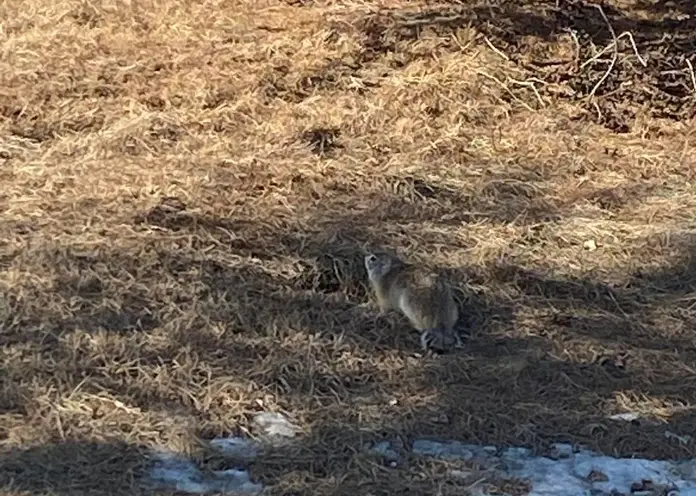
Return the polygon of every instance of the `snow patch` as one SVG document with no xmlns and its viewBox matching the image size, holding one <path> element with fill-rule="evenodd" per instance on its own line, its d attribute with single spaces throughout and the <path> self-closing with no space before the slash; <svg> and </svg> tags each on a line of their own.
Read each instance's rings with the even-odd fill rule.
<svg viewBox="0 0 696 496">
<path fill-rule="evenodd" d="M 253 419 L 253 425 L 256 433 L 260 436 L 265 438 L 273 444 L 281 444 L 300 433 L 300 429 L 285 418 L 283 414 L 272 412 L 262 412 L 255 415 Z"/>
<path fill-rule="evenodd" d="M 258 456 L 259 450 L 258 444 L 245 438 L 234 436 L 235 437 L 218 438 L 212 439 L 209 444 L 214 448 L 233 458 L 245 460 L 253 460 Z"/>
<path fill-rule="evenodd" d="M 243 469 L 231 469 L 213 472 L 209 475 L 204 475 L 191 460 L 172 453 L 157 453 L 154 457 L 154 465 L 149 477 L 154 485 L 160 488 L 172 489 L 178 492 L 190 494 L 201 495 L 212 493 L 219 493 L 227 495 L 255 495 L 261 492 L 264 486 L 251 482 L 247 471 Z"/>
<path fill-rule="evenodd" d="M 150 482 L 157 487 L 193 495 L 201 495 L 215 493 L 233 496 L 240 495 L 244 496 L 257 494 L 263 490 L 263 485 L 251 482 L 248 471 L 243 467 L 204 473 L 188 458 L 170 452 L 158 452 L 153 455 L 154 463 L 149 476 Z M 273 447 L 287 443 L 302 431 L 279 413 L 267 412 L 259 412 L 252 420 L 255 433 L 264 441 Z M 258 458 L 262 443 L 242 437 L 213 438 L 209 443 L 211 447 L 219 451 L 228 457 L 244 464 Z"/>
<path fill-rule="evenodd" d="M 425 440 L 415 440 L 412 447 L 413 452 L 419 455 L 445 459 L 459 459 L 467 461 L 471 460 L 474 456 L 473 452 L 470 448 L 471 446 L 456 441 L 444 442 L 444 443 Z"/>
<path fill-rule="evenodd" d="M 632 458 L 615 458 L 598 454 L 566 444 L 556 443 L 546 456 L 536 456 L 529 449 L 516 447 L 498 449 L 494 446 L 483 446 L 453 441 L 441 442 L 418 438 L 409 448 L 399 442 L 381 441 L 367 448 L 374 454 L 383 458 L 393 467 L 408 461 L 407 452 L 420 456 L 473 462 L 472 471 L 453 470 L 452 477 L 468 477 L 480 469 L 497 473 L 498 477 L 526 480 L 532 485 L 528 496 L 566 496 L 663 495 L 696 496 L 696 459 L 678 462 Z M 263 490 L 263 485 L 251 482 L 247 469 L 236 468 L 204 474 L 191 460 L 171 453 L 156 453 L 150 479 L 158 486 L 193 495 L 216 493 L 231 496 L 255 496 Z M 261 450 L 287 442 L 301 431 L 281 414 L 264 412 L 255 416 L 253 424 L 261 442 L 242 437 L 217 438 L 210 441 L 210 445 L 232 459 L 244 464 L 257 458 Z"/>
<path fill-rule="evenodd" d="M 497 466 L 500 475 L 529 481 L 532 486 L 529 496 L 579 496 L 590 494 L 597 496 L 621 494 L 674 494 L 696 496 L 696 460 L 681 462 L 658 461 L 633 458 L 616 458 L 600 455 L 584 450 L 575 451 L 570 445 L 556 444 L 553 450 L 554 458 L 532 455 L 530 450 L 523 448 L 507 448 L 499 451 L 492 447 L 483 447 L 456 442 L 439 442 L 418 440 L 413 443 L 413 453 L 445 459 L 474 460 L 487 467 Z"/>
</svg>

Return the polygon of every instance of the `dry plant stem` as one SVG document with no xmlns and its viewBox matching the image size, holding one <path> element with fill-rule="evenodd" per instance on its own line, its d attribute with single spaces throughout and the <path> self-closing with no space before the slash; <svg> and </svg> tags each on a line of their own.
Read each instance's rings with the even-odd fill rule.
<svg viewBox="0 0 696 496">
<path fill-rule="evenodd" d="M 457 36 L 453 33 L 451 37 L 457 45 L 459 48 L 461 52 L 465 52 L 466 50 L 474 41 L 473 39 L 467 42 L 466 45 L 462 45 Z"/>
<path fill-rule="evenodd" d="M 574 30 L 570 29 L 571 28 L 566 28 L 565 31 L 569 33 L 574 42 L 575 50 L 575 61 L 576 65 L 579 62 L 580 58 L 580 53 L 581 49 L 579 41 L 577 35 Z"/>
<path fill-rule="evenodd" d="M 692 84 L 693 92 L 694 90 L 694 94 L 696 97 L 696 76 L 694 73 L 694 69 L 691 61 L 687 57 L 686 62 L 688 68 Z"/>
<path fill-rule="evenodd" d="M 529 80 L 525 81 L 520 81 L 510 78 L 508 78 L 512 83 L 530 88 L 534 93 L 538 101 L 542 108 L 546 106 L 541 96 L 535 86 L 533 81 Z"/>
<path fill-rule="evenodd" d="M 504 53 L 493 45 L 487 37 L 483 37 L 485 42 L 489 47 L 489 48 L 501 57 L 507 61 L 510 61 L 510 58 Z"/>
<path fill-rule="evenodd" d="M 630 40 L 634 53 L 643 67 L 647 67 L 647 63 L 643 57 L 640 54 L 635 43 L 632 33 L 625 31 L 618 36 L 617 39 L 618 40 L 626 36 Z M 616 48 L 616 42 L 612 41 L 611 43 L 594 56 L 586 61 L 580 67 L 583 68 L 599 59 L 602 55 L 612 48 Z"/>
<path fill-rule="evenodd" d="M 602 77 L 596 84 L 588 95 L 588 99 L 591 101 L 594 99 L 596 91 L 601 85 L 610 75 L 618 59 L 619 52 L 618 51 L 618 43 L 617 39 L 616 34 L 613 27 L 609 21 L 601 5 L 593 4 L 594 7 L 597 8 L 605 21 L 612 36 L 614 41 L 613 42 L 614 53 L 609 67 L 605 73 Z M 601 120 L 601 113 L 600 118 Z"/>
<path fill-rule="evenodd" d="M 490 79 L 495 82 L 503 89 L 516 101 L 526 108 L 528 111 L 534 112 L 535 110 L 525 102 L 518 98 L 510 88 L 497 78 L 483 71 L 479 70 L 478 69 L 477 73 L 481 75 Z"/>
<path fill-rule="evenodd" d="M 633 37 L 632 33 L 631 33 L 627 31 L 619 35 L 618 39 L 621 39 L 623 37 L 628 37 L 634 52 L 636 56 L 640 62 L 643 66 L 643 67 L 647 67 L 647 63 L 640 54 L 635 43 L 634 37 Z"/>
<path fill-rule="evenodd" d="M 534 93 L 542 108 L 546 106 L 538 91 L 532 81 L 519 81 L 508 77 L 507 80 L 520 86 L 525 86 L 531 89 Z M 505 84 L 498 79 L 488 74 L 481 72 L 481 74 L 493 80 L 503 87 L 509 94 L 528 109 L 532 108 L 517 97 L 514 94 Z M 487 37 L 483 37 L 485 42 L 491 50 L 505 60 L 510 62 L 510 58 L 504 53 L 493 45 Z"/>
</svg>

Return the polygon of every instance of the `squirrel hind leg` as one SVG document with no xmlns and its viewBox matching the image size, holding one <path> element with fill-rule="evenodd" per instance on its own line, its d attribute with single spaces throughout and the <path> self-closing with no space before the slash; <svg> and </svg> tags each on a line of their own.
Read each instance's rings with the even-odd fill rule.
<svg viewBox="0 0 696 496">
<path fill-rule="evenodd" d="M 433 341 L 433 335 L 434 329 L 427 329 L 420 333 L 420 341 L 421 347 L 425 352 L 430 348 Z"/>
<path fill-rule="evenodd" d="M 444 330 L 440 328 L 430 328 L 423 331 L 420 336 L 420 342 L 421 346 L 424 351 L 431 350 L 442 353 L 451 349 L 463 347 L 462 346 L 461 340 L 457 334 L 444 332 Z"/>
</svg>

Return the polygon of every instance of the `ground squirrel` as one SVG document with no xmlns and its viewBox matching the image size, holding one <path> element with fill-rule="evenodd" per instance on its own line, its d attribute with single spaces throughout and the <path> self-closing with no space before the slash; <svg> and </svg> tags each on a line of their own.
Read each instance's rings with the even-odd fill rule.
<svg viewBox="0 0 696 496">
<path fill-rule="evenodd" d="M 374 290 L 381 314 L 390 309 L 400 310 L 420 333 L 421 346 L 426 350 L 430 348 L 439 351 L 461 346 L 461 340 L 454 327 L 459 315 L 458 309 L 449 286 L 434 274 L 423 271 L 414 266 L 408 265 L 395 256 L 380 251 L 380 253 L 369 253 L 364 257 L 364 262 L 372 289 Z"/>
</svg>

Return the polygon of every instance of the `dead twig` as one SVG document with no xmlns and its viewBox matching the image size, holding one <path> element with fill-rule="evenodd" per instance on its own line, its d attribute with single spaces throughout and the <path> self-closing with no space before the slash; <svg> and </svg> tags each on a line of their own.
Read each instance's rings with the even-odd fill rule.
<svg viewBox="0 0 696 496">
<path fill-rule="evenodd" d="M 498 84 L 502 88 L 516 101 L 522 105 L 528 110 L 534 112 L 534 109 L 526 103 L 517 97 L 511 89 L 504 83 L 499 79 L 485 72 L 481 71 L 476 71 L 477 74 L 481 75 L 490 79 Z"/>
<path fill-rule="evenodd" d="M 601 5 L 594 5 L 598 10 L 608 27 L 613 39 L 611 43 L 601 51 L 590 59 L 581 65 L 582 68 L 595 61 L 612 47 L 614 52 L 610 64 L 608 68 L 600 79 L 591 90 L 588 96 L 588 100 L 594 103 L 595 108 L 598 113 L 598 118 L 601 120 L 602 115 L 598 105 L 594 101 L 595 96 L 598 89 L 606 80 L 614 69 L 619 56 L 618 42 L 620 38 L 625 37 L 629 38 L 633 50 L 640 63 L 647 68 L 647 63 L 643 57 L 639 53 L 632 34 L 628 31 L 624 32 L 618 37 L 611 23 L 605 13 Z"/>
<path fill-rule="evenodd" d="M 588 97 L 590 101 L 593 99 L 598 89 L 610 75 L 615 65 L 619 55 L 618 46 L 618 42 L 616 34 L 613 27 L 608 19 L 601 6 L 602 5 L 592 5 L 598 9 L 606 23 L 614 40 L 613 44 L 614 52 L 610 66 L 600 80 L 596 84 L 591 91 Z"/>
<path fill-rule="evenodd" d="M 484 37 L 484 40 L 491 50 L 507 61 L 510 61 L 510 58 L 504 53 L 493 45 L 487 37 Z"/>
<path fill-rule="evenodd" d="M 596 111 L 598 116 L 598 120 L 601 121 L 602 117 L 602 113 L 597 103 L 593 99 L 592 103 Z"/>
<path fill-rule="evenodd" d="M 647 63 L 643 57 L 640 54 L 635 43 L 632 33 L 625 31 L 619 35 L 616 39 L 617 41 L 622 38 L 627 37 L 631 43 L 634 53 L 638 59 L 641 64 L 645 67 L 647 67 Z M 592 63 L 596 61 L 605 53 L 612 48 L 616 48 L 616 41 L 613 41 L 598 53 L 583 63 L 580 67 L 583 68 Z"/>
<path fill-rule="evenodd" d="M 628 37 L 634 52 L 634 53 L 640 62 L 643 66 L 643 67 L 647 67 L 647 63 L 640 54 L 638 50 L 634 39 L 632 33 L 626 31 L 619 35 L 618 39 L 622 38 L 623 37 Z"/>
<path fill-rule="evenodd" d="M 534 84 L 532 80 L 521 81 L 508 77 L 507 80 L 512 83 L 521 86 L 529 87 L 534 93 L 541 106 L 545 108 L 545 104 Z M 514 98 L 528 109 L 533 110 L 532 108 L 517 98 L 511 90 L 500 80 L 492 76 L 481 71 L 476 71 L 479 73 L 495 81 L 509 93 Z M 492 44 L 492 42 L 486 37 L 484 37 L 484 41 L 492 51 L 507 61 L 511 59 L 504 53 Z M 544 82 L 535 78 L 537 82 Z"/>
<path fill-rule="evenodd" d="M 598 116 L 598 120 L 602 120 L 602 114 L 598 104 L 594 100 L 598 89 L 609 77 L 615 66 L 619 56 L 618 42 L 620 38 L 628 37 L 634 52 L 640 63 L 647 68 L 647 63 L 643 57 L 639 53 L 632 34 L 628 31 L 624 32 L 617 36 L 615 31 L 611 23 L 605 13 L 601 5 L 593 5 L 599 11 L 609 30 L 612 36 L 613 40 L 610 44 L 594 56 L 585 62 L 580 67 L 581 69 L 594 62 L 600 58 L 605 53 L 612 48 L 614 52 L 609 66 L 601 78 L 594 86 L 587 97 L 589 101 L 593 103 Z"/>
<path fill-rule="evenodd" d="M 529 80 L 523 81 L 516 80 L 511 78 L 508 78 L 509 81 L 515 84 L 520 86 L 524 86 L 530 88 L 534 93 L 538 101 L 542 108 L 545 107 L 545 103 L 539 93 L 534 84 L 534 82 L 541 82 L 537 79 L 535 77 L 536 81 Z"/>
<path fill-rule="evenodd" d="M 473 43 L 473 40 L 467 41 L 466 45 L 462 45 L 455 33 L 451 34 L 451 38 L 452 38 L 459 48 L 461 52 L 465 52 L 468 47 Z"/>
<path fill-rule="evenodd" d="M 686 63 L 688 67 L 695 96 L 696 96 L 696 77 L 694 73 L 694 69 L 692 64 L 690 60 L 687 58 Z"/>
<path fill-rule="evenodd" d="M 579 60 L 580 58 L 580 52 L 581 50 L 579 41 L 577 35 L 575 31 L 569 28 L 566 28 L 565 31 L 567 31 L 573 40 L 575 45 L 575 59 L 576 65 Z"/>
</svg>

